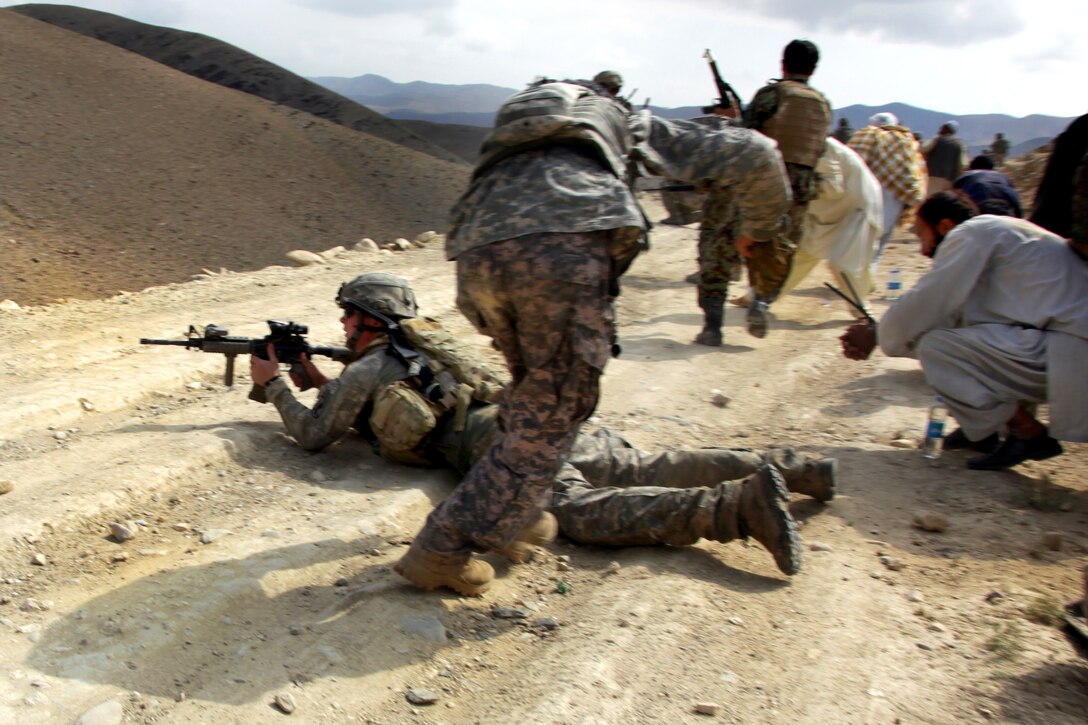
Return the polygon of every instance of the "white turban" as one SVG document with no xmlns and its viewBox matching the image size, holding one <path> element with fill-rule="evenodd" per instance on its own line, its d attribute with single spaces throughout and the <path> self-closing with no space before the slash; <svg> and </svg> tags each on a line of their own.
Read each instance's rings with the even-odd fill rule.
<svg viewBox="0 0 1088 725">
<path fill-rule="evenodd" d="M 870 117 L 869 121 L 871 125 L 878 126 L 898 125 L 898 119 L 893 113 L 887 112 L 879 112 Z"/>
</svg>

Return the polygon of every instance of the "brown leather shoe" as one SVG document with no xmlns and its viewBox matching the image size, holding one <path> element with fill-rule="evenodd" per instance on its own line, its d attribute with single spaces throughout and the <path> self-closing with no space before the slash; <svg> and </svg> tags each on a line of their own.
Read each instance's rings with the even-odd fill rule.
<svg viewBox="0 0 1088 725">
<path fill-rule="evenodd" d="M 536 521 L 519 532 L 513 542 L 505 548 L 496 552 L 514 563 L 523 563 L 531 561 L 537 550 L 537 547 L 554 541 L 558 533 L 558 524 L 554 514 L 544 511 Z"/>
<path fill-rule="evenodd" d="M 798 528 L 787 508 L 788 495 L 782 475 L 770 465 L 763 465 L 757 472 L 745 480 L 739 502 L 738 528 L 740 536 L 754 538 L 771 552 L 780 570 L 784 573 L 792 576 L 800 571 L 803 559 L 803 552 Z"/>
<path fill-rule="evenodd" d="M 490 564 L 482 560 L 474 559 L 470 553 L 448 555 L 429 551 L 413 543 L 409 550 L 393 569 L 416 586 L 429 591 L 441 586 L 449 588 L 465 596 L 478 596 L 486 591 L 494 577 L 494 572 Z"/>
</svg>

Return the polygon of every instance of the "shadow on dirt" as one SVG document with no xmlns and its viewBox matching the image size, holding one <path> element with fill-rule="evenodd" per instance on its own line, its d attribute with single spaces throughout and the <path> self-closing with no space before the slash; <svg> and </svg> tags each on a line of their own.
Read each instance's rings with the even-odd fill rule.
<svg viewBox="0 0 1088 725">
<path fill-rule="evenodd" d="M 187 696 L 233 705 L 262 701 L 281 689 L 321 679 L 392 673 L 466 642 L 529 632 L 549 636 L 532 624 L 532 617 L 511 621 L 490 615 L 496 598 L 471 602 L 450 593 L 420 593 L 401 580 L 388 566 L 401 553 L 376 536 L 348 542 L 335 539 L 304 543 L 260 552 L 249 556 L 154 572 L 86 602 L 81 608 L 48 626 L 26 663 L 49 676 L 112 686 L 169 700 Z M 759 594 L 789 586 L 788 580 L 737 570 L 722 562 L 732 544 L 715 553 L 698 548 L 631 547 L 620 550 L 553 545 L 552 553 L 568 553 L 573 561 L 571 574 L 555 573 L 553 583 L 574 598 L 586 587 L 606 587 L 617 572 L 613 561 L 622 561 L 622 579 L 668 575 L 705 580 L 742 594 Z M 509 566 L 492 556 L 500 579 L 514 576 Z M 572 585 L 562 581 L 563 576 L 579 579 Z"/>
<path fill-rule="evenodd" d="M 399 668 L 432 657 L 441 649 L 458 646 L 459 639 L 474 638 L 471 612 L 487 611 L 488 604 L 460 613 L 445 610 L 445 600 L 457 600 L 456 595 L 420 594 L 392 572 L 376 549 L 389 547 L 375 537 L 348 542 L 337 540 L 316 541 L 264 551 L 250 556 L 155 572 L 86 602 L 81 609 L 51 624 L 31 653 L 27 663 L 52 676 L 103 684 L 172 700 L 184 693 L 216 702 L 238 704 L 257 701 L 280 688 L 326 677 L 358 677 Z M 437 618 L 452 639 L 408 633 L 408 618 Z M 497 634 L 515 625 L 486 618 L 489 632 Z"/>
<path fill-rule="evenodd" d="M 425 468 L 394 464 L 385 460 L 375 453 L 368 441 L 353 431 L 321 451 L 307 451 L 298 446 L 285 432 L 281 423 L 268 421 L 233 421 L 202 425 L 167 425 L 148 423 L 127 426 L 119 431 L 126 433 L 183 433 L 199 430 L 209 431 L 229 442 L 227 449 L 232 459 L 243 468 L 283 475 L 319 489 L 333 489 L 372 494 L 376 490 L 417 489 L 423 491 L 435 505 L 452 490 L 458 480 L 452 472 L 442 468 Z"/>
<path fill-rule="evenodd" d="M 1011 677 L 1004 681 L 1002 690 L 996 699 L 1001 703 L 1001 719 L 1011 722 L 1026 723 L 1044 723 L 1058 725 L 1065 723 L 1083 723 L 1085 715 L 1088 711 L 1088 660 L 1078 664 L 1048 664 L 1024 674 Z"/>
<path fill-rule="evenodd" d="M 698 547 L 644 546 L 609 547 L 577 544 L 561 536 L 558 544 L 551 546 L 553 553 L 569 555 L 572 567 L 579 575 L 594 571 L 606 584 L 609 576 L 621 571 L 626 574 L 638 570 L 637 576 L 654 577 L 665 575 L 701 580 L 739 594 L 758 594 L 774 591 L 789 586 L 789 577 L 777 573 L 770 576 L 745 570 L 729 564 L 730 550 L 749 546 L 766 558 L 766 571 L 774 571 L 774 563 L 770 553 L 753 540 L 750 544 L 738 541 L 721 544 L 703 541 L 710 549 Z M 502 571 L 501 562 L 494 561 L 497 571 Z"/>
<path fill-rule="evenodd" d="M 867 540 L 879 540 L 913 555 L 946 561 L 951 567 L 957 559 L 1017 559 L 1057 562 L 1078 560 L 1084 556 L 1083 528 L 1088 507 L 1088 491 L 1057 483 L 1046 476 L 1033 477 L 1030 470 L 971 471 L 964 464 L 973 453 L 947 451 L 936 462 L 926 460 L 917 449 L 869 450 L 847 447 L 797 448 L 803 452 L 838 458 L 838 496 L 830 504 L 815 511 L 838 517 Z M 914 524 L 917 513 L 936 512 L 947 521 L 945 531 L 926 531 Z M 806 499 L 796 499 L 791 505 L 797 519 L 805 518 L 817 504 Z M 1056 552 L 1045 546 L 1041 531 L 1061 533 L 1064 543 Z M 865 477 L 858 476 L 855 471 L 866 471 Z"/>
<path fill-rule="evenodd" d="M 887 370 L 848 382 L 839 388 L 847 399 L 845 402 L 827 406 L 821 409 L 822 414 L 837 418 L 861 418 L 895 405 L 901 406 L 906 405 L 917 408 L 923 409 L 932 404 L 932 393 L 920 368 L 905 370 Z M 844 365 L 851 362 L 844 360 Z"/>
</svg>

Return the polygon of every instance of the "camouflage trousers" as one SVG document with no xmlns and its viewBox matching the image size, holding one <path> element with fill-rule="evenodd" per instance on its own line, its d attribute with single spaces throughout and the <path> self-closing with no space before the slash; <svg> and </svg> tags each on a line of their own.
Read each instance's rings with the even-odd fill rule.
<svg viewBox="0 0 1088 725">
<path fill-rule="evenodd" d="M 794 200 L 788 212 L 789 227 L 785 234 L 770 240 L 755 243 L 752 248 L 752 255 L 746 261 L 750 285 L 756 295 L 771 302 L 777 298 L 790 273 L 793 254 L 799 248 L 803 234 L 804 218 L 808 203 L 814 197 L 817 187 L 817 179 L 813 169 L 795 164 L 786 164 Z"/>
<path fill-rule="evenodd" d="M 667 223 L 684 225 L 700 221 L 702 201 L 701 195 L 693 191 L 677 191 L 663 190 L 660 192 L 663 204 L 668 214 Z"/>
<path fill-rule="evenodd" d="M 569 453 L 580 424 L 594 412 L 599 396 L 599 379 L 610 354 L 613 319 L 608 289 L 611 270 L 608 232 L 529 235 L 472 249 L 458 258 L 458 306 L 468 319 L 503 352 L 512 377 L 499 407 L 497 439 L 456 488 L 431 514 L 416 540 L 425 549 L 444 554 L 505 548 L 543 509 L 562 461 Z"/>
<path fill-rule="evenodd" d="M 747 450 L 711 449 L 676 450 L 654 454 L 637 450 L 619 436 L 604 429 L 593 435 L 579 434 L 570 457 L 557 476 L 550 510 L 557 518 L 562 534 L 578 543 L 615 546 L 663 544 L 677 546 L 691 545 L 702 538 L 725 542 L 736 538 L 737 503 L 741 484 L 729 484 L 754 473 L 765 463 L 771 463 L 788 481 L 801 474 L 806 460 L 790 448 L 775 449 L 763 455 Z"/>
<path fill-rule="evenodd" d="M 744 263 L 734 242 L 739 221 L 739 212 L 731 194 L 726 190 L 716 189 L 709 192 L 703 208 L 703 216 L 699 232 L 698 250 L 699 277 L 697 286 L 699 303 L 702 308 L 707 302 L 726 300 L 730 282 L 737 279 Z"/>
</svg>

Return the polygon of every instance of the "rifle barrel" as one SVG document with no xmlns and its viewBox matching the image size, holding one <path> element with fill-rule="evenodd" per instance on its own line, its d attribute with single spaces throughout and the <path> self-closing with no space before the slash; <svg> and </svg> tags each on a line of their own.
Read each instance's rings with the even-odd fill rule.
<svg viewBox="0 0 1088 725">
<path fill-rule="evenodd" d="M 139 344 L 152 345 L 189 346 L 190 344 L 190 340 L 170 340 L 154 339 L 142 338 L 139 340 Z"/>
</svg>

